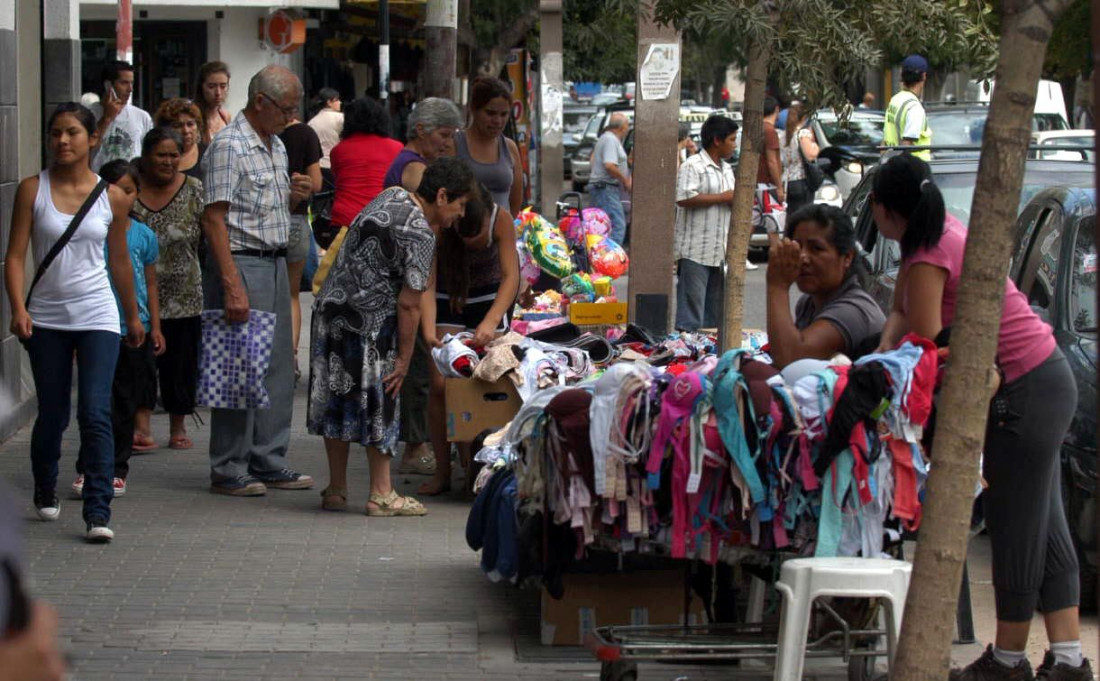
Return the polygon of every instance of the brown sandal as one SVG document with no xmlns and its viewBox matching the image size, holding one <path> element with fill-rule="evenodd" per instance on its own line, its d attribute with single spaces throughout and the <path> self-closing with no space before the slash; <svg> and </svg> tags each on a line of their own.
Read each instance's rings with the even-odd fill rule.
<svg viewBox="0 0 1100 681">
<path fill-rule="evenodd" d="M 321 492 L 322 500 L 322 510 L 335 512 L 346 511 L 347 507 L 347 491 L 343 489 L 328 487 Z"/>
<path fill-rule="evenodd" d="M 370 494 L 369 503 L 366 509 L 366 515 L 373 517 L 388 517 L 423 516 L 427 514 L 427 509 L 416 498 L 398 495 L 395 489 L 386 495 Z M 376 504 L 377 508 L 371 508 L 370 503 Z M 395 505 L 398 501 L 402 502 L 400 506 Z"/>
</svg>

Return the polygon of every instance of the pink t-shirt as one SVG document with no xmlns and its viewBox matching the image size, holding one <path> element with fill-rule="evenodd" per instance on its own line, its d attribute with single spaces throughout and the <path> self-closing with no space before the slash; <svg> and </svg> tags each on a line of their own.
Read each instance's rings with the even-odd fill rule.
<svg viewBox="0 0 1100 681">
<path fill-rule="evenodd" d="M 1056 345 L 1051 328 L 1032 311 L 1025 296 L 1020 292 L 1012 281 L 1006 277 L 1005 292 L 997 350 L 997 360 L 1004 372 L 1006 382 L 1013 382 L 1044 362 L 1054 350 Z M 938 244 L 929 248 L 922 248 L 905 260 L 904 269 L 916 263 L 927 263 L 946 270 L 948 275 L 943 294 L 942 307 L 942 323 L 945 328 L 953 324 L 960 276 L 962 269 L 968 230 L 953 216 L 949 214 L 945 218 L 944 232 Z M 903 307 L 908 311 L 908 294 Z"/>
</svg>

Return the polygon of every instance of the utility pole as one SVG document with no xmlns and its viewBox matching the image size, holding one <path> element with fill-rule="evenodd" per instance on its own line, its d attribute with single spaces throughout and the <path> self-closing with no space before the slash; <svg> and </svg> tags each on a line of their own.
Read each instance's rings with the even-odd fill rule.
<svg viewBox="0 0 1100 681">
<path fill-rule="evenodd" d="M 132 0 L 118 0 L 116 28 L 116 59 L 133 64 Z"/>
<path fill-rule="evenodd" d="M 379 0 L 379 19 L 380 33 L 379 56 L 379 99 L 383 102 L 387 101 L 390 78 L 390 50 L 389 0 Z"/>
<path fill-rule="evenodd" d="M 424 76 L 424 96 L 454 99 L 454 84 L 456 69 L 458 5 L 457 0 L 428 0 L 427 4 L 425 25 L 427 48 L 427 66 Z"/>
<path fill-rule="evenodd" d="M 560 192 L 564 175 L 563 156 L 563 55 L 562 0 L 540 0 L 540 98 L 539 102 L 540 122 L 540 173 L 541 203 L 544 214 L 554 216 L 553 203 Z"/>
<path fill-rule="evenodd" d="M 653 0 L 644 0 L 639 4 L 638 23 L 638 73 L 635 98 L 633 199 L 630 250 L 629 300 L 633 322 L 661 336 L 669 332 L 674 291 L 673 282 L 673 234 L 675 219 L 676 155 L 680 90 L 680 35 L 672 26 L 659 26 L 653 20 Z"/>
</svg>

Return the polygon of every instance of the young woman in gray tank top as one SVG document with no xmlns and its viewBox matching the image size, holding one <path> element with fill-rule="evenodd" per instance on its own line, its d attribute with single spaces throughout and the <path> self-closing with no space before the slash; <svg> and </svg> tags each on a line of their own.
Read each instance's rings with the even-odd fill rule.
<svg viewBox="0 0 1100 681">
<path fill-rule="evenodd" d="M 523 196 L 523 178 L 518 148 L 514 142 L 504 137 L 503 132 L 511 113 L 511 90 L 507 84 L 496 78 L 479 77 L 471 84 L 469 124 L 466 129 L 458 133 L 455 139 L 457 156 L 467 162 L 478 181 L 488 189 L 495 203 L 514 215 L 522 208 Z"/>
</svg>

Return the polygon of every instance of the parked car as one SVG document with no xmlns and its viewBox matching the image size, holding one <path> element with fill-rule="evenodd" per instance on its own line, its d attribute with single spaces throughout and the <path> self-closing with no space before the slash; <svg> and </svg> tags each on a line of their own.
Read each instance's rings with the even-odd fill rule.
<svg viewBox="0 0 1100 681">
<path fill-rule="evenodd" d="M 624 114 L 632 126 L 635 111 L 632 102 L 622 100 L 615 104 L 605 107 L 601 113 L 594 116 L 590 119 L 579 139 L 570 161 L 572 173 L 572 183 L 574 191 L 583 191 L 589 180 L 591 169 L 591 156 L 595 145 L 600 135 L 606 127 L 611 115 L 616 112 Z"/>
<path fill-rule="evenodd" d="M 571 174 L 571 162 L 573 155 L 580 143 L 580 138 L 583 134 L 589 121 L 602 111 L 600 107 L 585 105 L 574 105 L 566 104 L 563 108 L 563 149 L 564 171 L 565 178 L 569 178 Z"/>
<path fill-rule="evenodd" d="M 1069 160 L 1080 160 L 1083 156 L 1086 160 L 1095 161 L 1095 130 L 1057 130 L 1037 133 L 1033 133 L 1033 144 L 1041 148 L 1032 150 L 1031 156 L 1039 158 Z M 1054 146 L 1062 148 L 1043 151 L 1042 146 Z M 1064 147 L 1079 147 L 1080 151 L 1069 149 Z"/>
<path fill-rule="evenodd" d="M 820 154 L 829 159 L 832 165 L 830 174 L 838 187 L 842 198 L 847 198 L 863 176 L 865 168 L 878 162 L 881 153 L 878 148 L 883 138 L 884 113 L 876 110 L 856 109 L 845 122 L 832 109 L 824 109 L 816 112 L 811 119 L 810 124 L 820 149 Z"/>
<path fill-rule="evenodd" d="M 977 145 L 981 144 L 986 120 L 988 116 L 989 106 L 983 103 L 958 104 L 946 103 L 926 103 L 925 107 L 929 126 L 932 131 L 932 141 L 935 146 L 947 145 L 954 146 Z M 1069 125 L 1059 113 L 1037 111 L 1033 113 L 1031 126 L 1033 134 L 1057 130 L 1069 130 Z"/>
<path fill-rule="evenodd" d="M 1078 388 L 1078 401 L 1072 422 L 1061 449 L 1063 504 L 1080 564 L 1082 610 L 1096 608 L 1097 550 L 1095 516 L 1095 493 L 1097 477 L 1097 322 L 1096 293 L 1097 257 L 1095 237 L 1096 194 L 1094 190 L 1061 186 L 1040 191 L 1025 207 L 1017 222 L 1016 241 L 1010 274 L 1033 308 L 1052 326 L 1058 346 L 1067 358 Z"/>
</svg>

